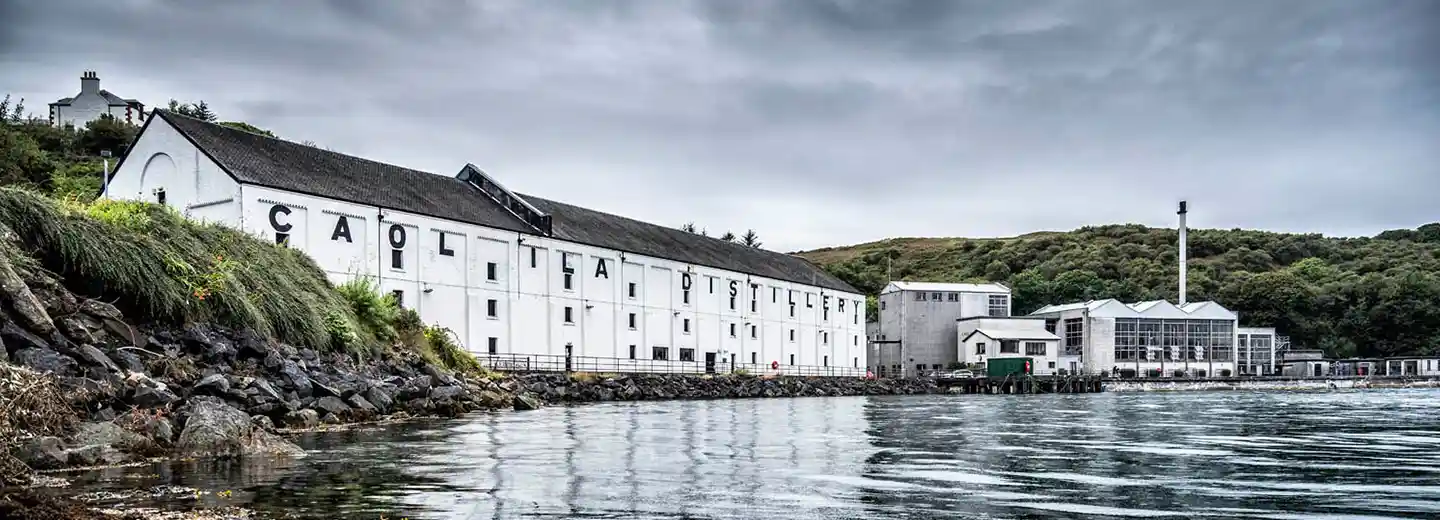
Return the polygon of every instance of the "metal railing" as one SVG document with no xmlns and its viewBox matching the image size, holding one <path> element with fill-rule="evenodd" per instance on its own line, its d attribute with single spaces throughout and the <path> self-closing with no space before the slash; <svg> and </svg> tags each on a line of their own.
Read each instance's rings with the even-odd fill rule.
<svg viewBox="0 0 1440 520">
<path fill-rule="evenodd" d="M 771 364 L 731 363 L 720 360 L 714 362 L 619 358 L 605 357 L 528 354 L 505 354 L 485 355 L 475 356 L 481 365 L 490 370 L 505 372 L 577 372 L 631 374 L 670 374 L 715 375 L 742 372 L 754 375 L 810 376 L 821 377 L 863 377 L 867 374 L 864 368 L 800 365 L 780 365 L 774 369 Z"/>
</svg>

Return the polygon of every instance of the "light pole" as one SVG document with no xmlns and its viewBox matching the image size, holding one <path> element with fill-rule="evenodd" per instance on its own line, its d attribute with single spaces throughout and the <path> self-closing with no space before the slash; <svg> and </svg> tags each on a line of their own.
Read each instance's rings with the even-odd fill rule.
<svg viewBox="0 0 1440 520">
<path fill-rule="evenodd" d="M 108 198 L 109 170 L 109 159 L 112 155 L 112 151 L 106 149 L 99 152 L 103 159 L 102 198 Z"/>
</svg>

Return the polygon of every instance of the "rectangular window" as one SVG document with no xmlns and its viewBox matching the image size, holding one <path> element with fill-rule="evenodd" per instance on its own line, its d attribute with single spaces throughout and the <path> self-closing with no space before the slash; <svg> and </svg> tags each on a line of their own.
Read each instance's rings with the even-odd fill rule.
<svg viewBox="0 0 1440 520">
<path fill-rule="evenodd" d="M 399 249 L 392 249 L 391 251 L 392 269 L 400 270 L 404 270 L 403 254 L 403 250 Z"/>
<path fill-rule="evenodd" d="M 498 300 L 494 299 L 488 299 L 486 305 L 487 313 L 487 317 L 492 318 L 498 318 Z"/>
<path fill-rule="evenodd" d="M 1000 349 L 1000 353 L 1004 354 L 1007 353 L 1019 353 L 1019 342 L 1016 340 L 1001 340 Z"/>
<path fill-rule="evenodd" d="M 737 324 L 731 323 L 729 326 L 729 334 L 731 338 L 737 337 Z"/>
<path fill-rule="evenodd" d="M 982 355 L 986 354 L 986 342 L 977 342 L 975 348 L 975 354 Z"/>
<path fill-rule="evenodd" d="M 498 353 L 498 337 L 488 337 L 488 346 L 487 350 L 489 354 L 493 355 Z"/>
<path fill-rule="evenodd" d="M 1025 355 L 1043 356 L 1046 355 L 1046 344 L 1043 342 L 1025 342 Z"/>
<path fill-rule="evenodd" d="M 686 317 L 683 321 L 683 332 L 687 334 L 689 334 L 691 329 L 690 328 L 690 319 Z"/>
<path fill-rule="evenodd" d="M 988 299 L 989 309 L 988 315 L 994 317 L 1004 317 L 1009 316 L 1009 296 L 1005 295 L 990 295 Z"/>
<path fill-rule="evenodd" d="M 404 292 L 401 290 L 392 290 L 391 294 L 395 302 L 398 307 L 404 307 Z"/>
<path fill-rule="evenodd" d="M 570 324 L 574 324 L 573 317 L 573 307 L 567 306 L 564 309 L 563 314 L 564 322 Z"/>
<path fill-rule="evenodd" d="M 687 362 L 691 362 L 695 361 L 694 350 L 693 348 L 679 348 L 679 361 Z"/>
<path fill-rule="evenodd" d="M 637 313 L 628 313 L 628 327 L 632 330 L 637 329 Z"/>
<path fill-rule="evenodd" d="M 636 345 L 630 344 L 628 348 L 629 359 L 633 360 L 636 359 Z"/>
<path fill-rule="evenodd" d="M 652 348 L 652 360 L 668 360 L 668 348 L 656 346 Z"/>
<path fill-rule="evenodd" d="M 530 262 L 531 268 L 538 268 L 538 252 L 536 247 L 531 247 L 529 253 L 530 251 Z"/>
<path fill-rule="evenodd" d="M 497 263 L 493 262 L 488 262 L 486 268 L 486 279 L 489 281 L 498 281 L 498 267 Z"/>
<path fill-rule="evenodd" d="M 573 289 L 573 273 L 563 273 L 563 289 L 568 291 Z"/>
<path fill-rule="evenodd" d="M 629 298 L 633 299 L 637 297 L 638 288 L 637 283 L 633 282 L 629 282 L 627 288 L 627 294 Z"/>
</svg>

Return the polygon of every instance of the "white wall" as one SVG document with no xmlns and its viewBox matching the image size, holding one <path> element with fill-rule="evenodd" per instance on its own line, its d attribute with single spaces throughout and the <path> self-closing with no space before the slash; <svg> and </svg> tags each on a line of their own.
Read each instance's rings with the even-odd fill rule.
<svg viewBox="0 0 1440 520">
<path fill-rule="evenodd" d="M 157 117 L 149 125 L 114 172 L 109 188 L 109 198 L 158 202 L 157 190 L 164 189 L 166 204 L 193 218 L 228 223 L 239 222 L 240 187 L 237 183 L 164 120 Z"/>
</svg>

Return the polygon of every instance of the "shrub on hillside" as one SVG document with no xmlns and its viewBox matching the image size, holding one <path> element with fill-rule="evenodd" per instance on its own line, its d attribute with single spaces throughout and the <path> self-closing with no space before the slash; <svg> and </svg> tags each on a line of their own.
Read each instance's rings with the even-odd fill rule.
<svg viewBox="0 0 1440 520">
<path fill-rule="evenodd" d="M 41 266 L 62 275 L 70 289 L 83 294 L 114 300 L 136 318 L 173 323 L 211 321 L 234 327 L 247 327 L 286 342 L 321 349 L 355 349 L 338 340 L 326 318 L 333 314 L 354 323 L 354 312 L 310 257 L 301 252 L 273 244 L 228 227 L 189 220 L 167 207 L 148 203 L 104 200 L 89 204 L 73 202 L 63 204 L 34 192 L 17 188 L 0 188 L 0 223 L 10 228 L 18 239 L 18 246 L 36 259 Z"/>
</svg>

